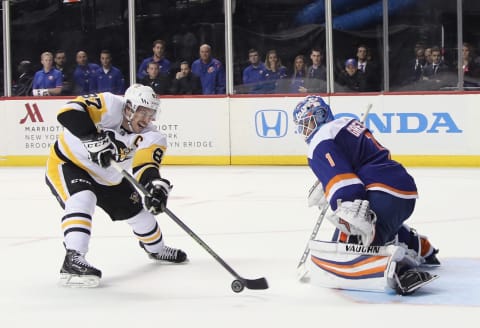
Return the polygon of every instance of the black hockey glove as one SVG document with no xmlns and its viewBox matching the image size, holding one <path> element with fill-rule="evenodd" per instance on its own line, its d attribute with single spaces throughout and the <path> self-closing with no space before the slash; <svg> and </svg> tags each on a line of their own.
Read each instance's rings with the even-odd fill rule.
<svg viewBox="0 0 480 328">
<path fill-rule="evenodd" d="M 81 139 L 83 143 L 89 154 L 89 159 L 103 168 L 109 167 L 111 159 L 115 158 L 115 148 L 111 141 L 109 137 L 104 131 L 91 135 L 87 137 Z"/>
<path fill-rule="evenodd" d="M 146 196 L 144 200 L 144 205 L 146 210 L 155 215 L 162 213 L 165 210 L 169 193 L 172 187 L 169 181 L 165 179 L 159 178 L 151 181 L 146 184 L 146 188 L 150 194 L 150 196 Z"/>
</svg>

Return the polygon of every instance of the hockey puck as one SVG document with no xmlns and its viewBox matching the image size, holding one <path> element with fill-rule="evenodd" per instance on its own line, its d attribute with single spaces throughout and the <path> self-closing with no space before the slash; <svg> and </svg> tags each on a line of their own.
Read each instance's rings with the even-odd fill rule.
<svg viewBox="0 0 480 328">
<path fill-rule="evenodd" d="M 231 285 L 232 290 L 237 293 L 240 293 L 244 288 L 245 287 L 243 282 L 239 280 L 234 280 Z"/>
</svg>

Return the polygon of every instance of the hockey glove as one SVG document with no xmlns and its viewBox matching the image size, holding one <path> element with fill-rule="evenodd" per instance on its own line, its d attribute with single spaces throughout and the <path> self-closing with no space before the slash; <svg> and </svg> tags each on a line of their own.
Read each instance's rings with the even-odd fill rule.
<svg viewBox="0 0 480 328">
<path fill-rule="evenodd" d="M 348 235 L 355 235 L 359 236 L 361 243 L 366 246 L 371 244 L 375 236 L 375 231 L 376 215 L 370 208 L 368 200 L 362 200 L 358 199 L 352 202 L 348 201 L 342 202 L 341 200 L 337 200 L 338 206 L 335 212 L 326 218 L 330 221 L 342 232 Z"/>
<path fill-rule="evenodd" d="M 87 150 L 88 151 L 89 159 L 96 164 L 102 167 L 102 168 L 106 168 L 110 166 L 110 161 L 115 158 L 115 148 L 110 139 L 106 133 L 102 131 L 102 132 L 91 135 L 82 139 L 82 142 Z"/>
<path fill-rule="evenodd" d="M 159 178 L 160 179 L 155 179 L 147 183 L 145 187 L 149 191 L 150 195 L 145 197 L 144 202 L 145 209 L 151 213 L 155 215 L 162 213 L 165 210 L 169 193 L 172 188 L 172 186 L 169 181 L 165 179 Z"/>
</svg>

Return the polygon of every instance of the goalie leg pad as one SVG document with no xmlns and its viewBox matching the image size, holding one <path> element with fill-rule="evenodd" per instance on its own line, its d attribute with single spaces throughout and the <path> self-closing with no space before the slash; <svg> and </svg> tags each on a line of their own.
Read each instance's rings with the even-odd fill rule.
<svg viewBox="0 0 480 328">
<path fill-rule="evenodd" d="M 405 248 L 393 245 L 385 246 L 366 246 L 355 244 L 328 242 L 315 240 L 310 241 L 311 259 L 310 281 L 323 287 L 379 292 L 383 292 L 394 289 L 398 294 L 405 295 L 411 294 L 421 287 L 438 278 L 438 276 L 409 267 Z"/>
<path fill-rule="evenodd" d="M 396 265 L 396 261 L 404 257 L 404 249 L 397 246 L 367 246 L 355 244 L 329 242 L 314 240 L 310 242 L 311 257 L 309 262 L 310 268 L 310 280 L 314 283 L 324 287 L 357 290 L 380 292 L 385 292 L 396 285 L 391 282 L 394 277 Z"/>
</svg>

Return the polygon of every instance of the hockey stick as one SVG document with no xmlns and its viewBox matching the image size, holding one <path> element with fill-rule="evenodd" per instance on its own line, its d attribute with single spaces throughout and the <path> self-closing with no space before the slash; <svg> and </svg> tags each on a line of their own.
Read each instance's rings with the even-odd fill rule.
<svg viewBox="0 0 480 328">
<path fill-rule="evenodd" d="M 329 208 L 329 203 L 327 202 L 322 209 L 313 230 L 307 243 L 305 249 L 299 262 L 297 265 L 297 275 L 299 280 L 302 280 L 308 272 L 308 271 L 305 266 L 305 263 L 307 259 L 310 249 L 309 244 L 312 239 L 313 241 L 317 234 L 325 216 Z"/>
<path fill-rule="evenodd" d="M 241 292 L 245 287 L 248 289 L 260 290 L 267 289 L 268 285 L 267 281 L 264 277 L 256 279 L 247 279 L 242 277 L 235 271 L 215 252 L 196 234 L 172 212 L 167 207 L 164 212 L 201 246 L 231 274 L 236 278 L 231 285 L 232 290 L 237 293 Z M 112 160 L 111 165 L 120 173 L 121 173 L 126 180 L 131 183 L 134 188 L 145 197 L 149 197 L 151 196 L 147 189 L 134 178 L 130 173 L 126 171 L 116 162 Z"/>
<path fill-rule="evenodd" d="M 371 104 L 370 102 L 367 106 L 367 107 L 364 114 L 362 115 L 362 119 L 360 121 L 361 123 L 365 123 L 367 117 L 370 111 L 373 106 L 372 102 Z"/>
</svg>

